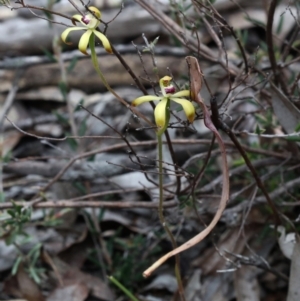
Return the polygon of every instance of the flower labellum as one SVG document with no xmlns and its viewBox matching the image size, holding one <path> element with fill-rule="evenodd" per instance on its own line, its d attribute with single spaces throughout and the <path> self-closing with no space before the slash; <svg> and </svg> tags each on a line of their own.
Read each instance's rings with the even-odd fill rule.
<svg viewBox="0 0 300 301">
<path fill-rule="evenodd" d="M 174 94 L 176 91 L 175 87 L 173 86 L 169 86 L 165 88 L 165 93 L 170 94 Z"/>
<path fill-rule="evenodd" d="M 81 20 L 81 21 L 87 25 L 88 23 L 89 25 L 90 19 L 88 16 L 89 15 L 86 15 L 82 17 Z"/>
</svg>

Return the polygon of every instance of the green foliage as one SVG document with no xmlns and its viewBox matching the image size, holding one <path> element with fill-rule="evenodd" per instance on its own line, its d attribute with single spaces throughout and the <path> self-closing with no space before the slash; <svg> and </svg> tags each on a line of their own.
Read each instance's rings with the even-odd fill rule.
<svg viewBox="0 0 300 301">
<path fill-rule="evenodd" d="M 143 39 L 146 41 L 146 46 L 144 46 L 142 51 L 145 52 L 149 52 L 153 53 L 154 51 L 154 49 L 159 39 L 159 36 L 157 37 L 151 42 L 149 44 L 146 38 Z"/>
<path fill-rule="evenodd" d="M 273 112 L 269 109 L 265 111 L 264 114 L 255 114 L 256 120 L 257 118 L 258 123 L 259 124 L 265 129 L 272 128 L 276 125 L 275 120 L 273 114 Z M 258 126 L 260 125 L 256 125 Z"/>
<path fill-rule="evenodd" d="M 58 212 L 52 210 L 47 214 L 45 214 L 40 224 L 41 225 L 45 227 L 55 227 L 61 225 L 62 225 L 63 222 L 60 217 L 66 213 L 72 210 L 73 209 L 68 208 L 64 208 L 66 209 L 63 209 Z"/>
<path fill-rule="evenodd" d="M 73 139 L 75 138 L 70 138 L 68 139 L 67 140 L 67 141 L 70 147 L 73 151 L 76 151 L 78 148 L 78 144 L 77 140 Z M 66 134 L 66 136 L 70 136 L 72 135 L 71 133 L 67 131 Z"/>
<path fill-rule="evenodd" d="M 0 0 L 0 7 L 1 5 L 10 7 L 10 0 Z"/>
<path fill-rule="evenodd" d="M 265 132 L 265 130 L 260 128 L 258 124 L 257 124 L 255 129 L 255 133 L 258 135 L 259 135 Z"/>
<path fill-rule="evenodd" d="M 282 14 L 280 17 L 280 19 L 276 29 L 276 34 L 280 34 L 282 30 L 284 21 L 284 16 L 286 15 Z"/>
<path fill-rule="evenodd" d="M 53 111 L 53 113 L 61 124 L 64 126 L 68 126 L 69 124 L 69 122 L 67 118 L 59 112 L 57 111 Z"/>
<path fill-rule="evenodd" d="M 11 161 L 12 155 L 12 154 L 11 150 L 7 152 L 1 159 L 2 163 L 7 163 Z"/>
<path fill-rule="evenodd" d="M 262 22 L 261 21 L 254 18 L 252 18 L 249 16 L 245 16 L 245 19 L 252 23 L 254 25 L 265 29 L 266 25 Z"/>
<path fill-rule="evenodd" d="M 26 233 L 26 227 L 31 220 L 32 209 L 17 205 L 13 203 L 13 207 L 7 210 L 5 214 L 1 216 L 0 221 L 1 232 L 1 236 L 4 236 L 7 246 L 12 244 L 16 246 L 19 254 L 12 268 L 12 275 L 16 274 L 21 263 L 23 264 L 30 277 L 37 283 L 40 283 L 42 275 L 45 273 L 44 269 L 38 266 L 38 258 L 39 260 L 42 244 L 38 243 L 33 246 L 27 254 L 22 253 L 21 246 L 32 242 L 34 238 Z"/>
<path fill-rule="evenodd" d="M 127 287 L 131 288 L 132 286 L 136 286 L 139 282 L 143 280 L 142 273 L 149 264 L 150 260 L 142 260 L 138 261 L 135 259 L 140 258 L 146 242 L 146 238 L 141 235 L 138 235 L 126 241 L 115 237 L 113 242 L 114 248 L 113 254 L 114 270 L 113 275 L 118 279 Z M 118 249 L 123 250 L 122 252 L 116 250 Z"/>
<path fill-rule="evenodd" d="M 78 61 L 78 58 L 77 57 L 73 57 L 68 66 L 66 72 L 67 70 L 67 74 L 70 74 L 74 69 L 75 68 Z"/>
<path fill-rule="evenodd" d="M 60 80 L 58 87 L 59 85 L 59 88 L 65 102 L 67 102 L 68 88 L 67 84 L 65 83 L 67 82 L 61 81 Z"/>
<path fill-rule="evenodd" d="M 139 286 L 140 283 L 144 281 L 142 274 L 144 270 L 148 267 L 151 262 L 151 257 L 156 254 L 161 250 L 158 246 L 152 249 L 149 253 L 146 258 L 142 260 L 141 257 L 145 251 L 145 247 L 147 238 L 142 235 L 138 235 L 127 238 L 121 238 L 122 227 L 120 227 L 110 239 L 106 243 L 106 247 L 112 260 L 112 267 L 104 267 L 108 274 L 113 274 L 115 278 L 119 280 L 124 286 L 130 290 L 136 290 Z M 101 267 L 101 263 L 97 259 L 97 253 L 95 249 L 90 251 L 88 259 L 93 262 L 96 266 Z"/>
<path fill-rule="evenodd" d="M 30 221 L 31 219 L 31 215 L 32 211 L 31 207 L 29 208 L 23 208 L 23 206 L 16 205 L 13 201 L 12 203 L 14 208 L 7 210 L 7 213 L 10 217 L 4 220 L 2 224 L 2 229 L 5 231 L 9 231 L 9 235 L 6 240 L 7 243 L 10 244 L 15 240 L 16 236 L 21 234 L 26 236 L 27 235 L 24 231 L 24 225 Z"/>
<path fill-rule="evenodd" d="M 87 127 L 87 116 L 80 124 L 78 131 L 78 135 L 80 136 L 84 136 L 86 133 L 88 128 Z"/>
<path fill-rule="evenodd" d="M 47 49 L 46 48 L 42 48 L 43 51 L 46 57 L 48 57 L 49 61 L 55 63 L 57 62 L 57 60 L 54 54 Z"/>
</svg>

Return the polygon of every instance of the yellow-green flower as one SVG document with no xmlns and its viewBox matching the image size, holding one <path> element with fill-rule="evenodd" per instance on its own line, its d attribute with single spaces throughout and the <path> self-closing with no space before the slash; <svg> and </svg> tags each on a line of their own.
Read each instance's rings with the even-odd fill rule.
<svg viewBox="0 0 300 301">
<path fill-rule="evenodd" d="M 195 109 L 191 102 L 183 97 L 190 97 L 190 90 L 183 90 L 175 93 L 176 89 L 171 83 L 172 78 L 168 76 L 165 76 L 159 80 L 162 96 L 148 95 L 139 97 L 132 102 L 132 106 L 137 106 L 145 102 L 154 101 L 159 101 L 156 107 L 154 112 L 155 120 L 156 124 L 160 127 L 164 127 L 166 122 L 166 111 L 170 101 L 173 101 L 181 105 L 189 122 L 192 123 L 195 117 Z"/>
<path fill-rule="evenodd" d="M 66 41 L 68 36 L 70 32 L 79 30 L 83 30 L 87 31 L 81 36 L 78 46 L 79 49 L 82 53 L 87 55 L 87 49 L 91 36 L 94 35 L 98 37 L 101 41 L 105 49 L 108 53 L 112 53 L 111 45 L 106 36 L 97 30 L 97 28 L 100 23 L 99 19 L 101 18 L 101 12 L 95 7 L 92 6 L 88 9 L 95 14 L 89 13 L 84 16 L 78 14 L 73 16 L 72 21 L 74 25 L 77 20 L 79 22 L 84 26 L 80 27 L 72 27 L 65 29 L 61 35 L 62 40 L 67 44 L 71 44 Z"/>
</svg>

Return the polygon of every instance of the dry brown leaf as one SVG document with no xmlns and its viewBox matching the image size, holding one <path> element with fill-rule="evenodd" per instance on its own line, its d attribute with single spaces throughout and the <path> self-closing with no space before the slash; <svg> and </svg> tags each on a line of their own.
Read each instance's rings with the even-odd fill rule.
<svg viewBox="0 0 300 301">
<path fill-rule="evenodd" d="M 28 301 L 45 301 L 45 300 L 38 286 L 29 276 L 25 271 L 22 265 L 23 264 L 21 264 L 16 275 L 5 281 L 4 286 L 4 290 L 6 293 L 18 298 L 23 298 L 27 300 Z"/>
<path fill-rule="evenodd" d="M 300 291 L 299 278 L 300 280 L 300 248 L 299 237 L 297 237 L 297 241 L 294 247 L 291 264 L 291 268 L 290 275 L 289 285 L 287 301 L 299 301 Z"/>
<path fill-rule="evenodd" d="M 219 252 L 223 253 L 224 250 L 233 252 L 238 254 L 242 253 L 246 243 L 251 238 L 254 233 L 250 230 L 245 233 L 247 237 L 243 238 L 238 238 L 239 230 L 237 229 L 230 229 L 223 234 L 220 239 L 217 245 L 219 251 L 218 253 L 215 246 L 208 248 L 200 257 L 196 259 L 192 262 L 192 266 L 200 267 L 204 275 L 211 273 L 219 269 L 225 268 L 226 260 L 221 256 L 220 256 Z"/>
<path fill-rule="evenodd" d="M 201 296 L 202 285 L 201 282 L 201 270 L 199 269 L 195 269 L 192 275 L 189 279 L 186 286 L 185 291 L 186 300 L 191 301 L 199 301 L 203 300 Z"/>
<path fill-rule="evenodd" d="M 89 292 L 89 290 L 86 284 L 82 283 L 77 283 L 68 286 L 60 287 L 56 289 L 51 293 L 47 299 L 47 301 L 81 301 L 85 300 L 88 296 Z"/>
<path fill-rule="evenodd" d="M 300 117 L 300 112 L 298 108 L 286 97 L 282 91 L 273 84 L 271 82 L 272 100 L 272 104 L 274 112 L 280 123 L 283 127 L 287 133 L 292 133 L 294 132 L 296 127 L 299 123 Z"/>
<path fill-rule="evenodd" d="M 252 266 L 243 266 L 240 268 L 235 272 L 234 283 L 236 295 L 236 300 L 239 301 L 259 301 L 260 299 L 260 295 L 259 284 L 256 276 L 257 274 L 257 268 Z"/>
<path fill-rule="evenodd" d="M 110 301 L 115 300 L 114 294 L 113 293 L 106 283 L 104 283 L 101 279 L 91 275 L 85 273 L 81 271 L 75 267 L 72 267 L 58 258 L 59 257 L 53 257 L 52 261 L 56 268 L 56 273 L 51 273 L 51 277 L 56 280 L 57 278 L 56 274 L 59 273 L 63 281 L 63 285 L 66 286 L 83 283 L 85 283 L 90 291 L 90 294 L 93 296 L 101 299 Z"/>
</svg>

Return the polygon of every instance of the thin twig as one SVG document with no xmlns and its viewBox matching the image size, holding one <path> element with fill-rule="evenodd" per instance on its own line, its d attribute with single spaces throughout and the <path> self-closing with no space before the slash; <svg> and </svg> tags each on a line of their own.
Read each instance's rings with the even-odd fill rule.
<svg viewBox="0 0 300 301">
<path fill-rule="evenodd" d="M 128 202 L 118 201 L 75 201 L 77 202 L 71 201 L 66 201 L 68 200 L 62 201 L 59 200 L 55 201 L 47 201 L 34 204 L 32 208 L 116 208 L 123 209 L 140 208 L 157 209 L 157 203 L 151 202 L 132 202 L 126 201 Z M 18 206 L 26 206 L 27 202 L 4 202 L 0 204 L 0 209 L 6 209 L 13 208 L 17 205 Z M 178 206 L 178 201 L 167 201 L 163 203 L 164 208 L 169 208 L 173 207 Z"/>
</svg>

